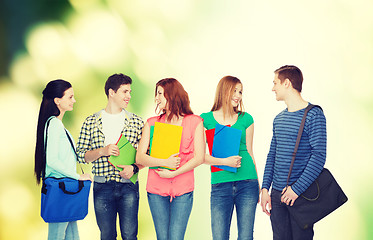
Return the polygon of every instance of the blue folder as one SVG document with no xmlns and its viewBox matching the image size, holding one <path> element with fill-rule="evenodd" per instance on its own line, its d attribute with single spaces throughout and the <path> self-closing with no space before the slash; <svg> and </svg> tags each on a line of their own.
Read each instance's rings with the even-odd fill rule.
<svg viewBox="0 0 373 240">
<path fill-rule="evenodd" d="M 241 130 L 226 126 L 218 124 L 216 124 L 213 143 L 212 152 L 212 156 L 219 158 L 224 158 L 232 156 L 236 156 L 239 154 L 239 150 L 242 132 Z M 237 172 L 237 168 L 221 165 L 215 166 L 221 169 L 232 172 Z"/>
</svg>

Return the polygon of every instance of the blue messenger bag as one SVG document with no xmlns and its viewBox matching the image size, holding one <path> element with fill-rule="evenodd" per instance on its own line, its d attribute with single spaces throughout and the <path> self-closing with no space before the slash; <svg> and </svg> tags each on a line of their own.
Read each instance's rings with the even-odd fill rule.
<svg viewBox="0 0 373 240">
<path fill-rule="evenodd" d="M 91 183 L 89 180 L 83 181 L 77 180 L 70 178 L 60 178 L 48 177 L 44 179 L 41 194 L 41 216 L 45 222 L 69 222 L 84 219 L 88 213 L 88 200 Z"/>
<path fill-rule="evenodd" d="M 41 192 L 41 216 L 45 222 L 51 223 L 56 222 L 69 222 L 84 219 L 88 213 L 88 201 L 91 183 L 89 180 L 82 181 L 66 177 L 62 178 L 49 177 L 43 178 L 43 182 Z M 70 137 L 66 131 L 66 134 L 75 152 L 75 148 Z M 49 120 L 47 123 L 47 130 L 49 125 Z M 46 143 L 45 148 L 46 150 Z"/>
</svg>

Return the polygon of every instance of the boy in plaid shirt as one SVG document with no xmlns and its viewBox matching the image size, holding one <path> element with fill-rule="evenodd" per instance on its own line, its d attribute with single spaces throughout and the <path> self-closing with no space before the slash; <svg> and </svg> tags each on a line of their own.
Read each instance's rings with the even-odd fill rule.
<svg viewBox="0 0 373 240">
<path fill-rule="evenodd" d="M 105 86 L 105 90 L 108 100 L 106 108 L 87 117 L 82 126 L 77 145 L 77 152 L 80 163 L 93 163 L 92 172 L 94 176 L 94 185 L 93 189 L 94 197 L 94 205 L 97 223 L 101 233 L 101 239 L 116 239 L 117 234 L 116 229 L 116 223 L 117 215 L 119 215 L 119 223 L 122 239 L 137 239 L 138 224 L 139 188 L 137 181 L 134 185 L 129 179 L 143 167 L 135 164 L 119 166 L 124 168 L 120 172 L 107 161 L 111 155 L 119 156 L 119 149 L 116 144 L 121 134 L 137 149 L 138 143 L 141 137 L 142 131 L 144 124 L 143 120 L 138 116 L 125 110 L 131 98 L 131 87 L 132 79 L 124 74 L 114 74 L 107 79 Z"/>
</svg>

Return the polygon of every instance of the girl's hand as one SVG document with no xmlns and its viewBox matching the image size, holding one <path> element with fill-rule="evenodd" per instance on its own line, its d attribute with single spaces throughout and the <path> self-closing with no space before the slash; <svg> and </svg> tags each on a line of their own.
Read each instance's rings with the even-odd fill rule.
<svg viewBox="0 0 373 240">
<path fill-rule="evenodd" d="M 171 171 L 167 169 L 162 169 L 160 168 L 154 171 L 162 178 L 174 178 L 176 176 L 175 171 Z"/>
<path fill-rule="evenodd" d="M 164 165 L 169 168 L 174 169 L 178 168 L 179 167 L 181 158 L 176 156 L 180 153 L 177 153 L 172 155 L 164 162 L 167 164 L 162 164 L 162 166 Z"/>
<path fill-rule="evenodd" d="M 237 168 L 241 167 L 241 158 L 243 157 L 239 156 L 230 156 L 232 157 L 228 157 L 224 159 L 224 165 L 232 167 Z"/>
<path fill-rule="evenodd" d="M 93 181 L 93 180 L 90 174 L 88 173 L 84 173 L 86 174 L 81 174 L 79 180 L 88 180 Z"/>
</svg>

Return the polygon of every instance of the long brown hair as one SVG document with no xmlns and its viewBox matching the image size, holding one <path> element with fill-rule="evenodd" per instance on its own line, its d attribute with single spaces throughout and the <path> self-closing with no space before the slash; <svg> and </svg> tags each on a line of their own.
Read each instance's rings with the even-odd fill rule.
<svg viewBox="0 0 373 240">
<path fill-rule="evenodd" d="M 244 110 L 242 99 L 240 101 L 237 107 L 233 107 L 230 103 L 230 101 L 233 95 L 235 88 L 235 87 L 238 83 L 242 85 L 241 81 L 237 78 L 232 76 L 224 76 L 219 82 L 217 86 L 216 91 L 213 107 L 212 107 L 211 111 L 216 111 L 222 108 L 223 109 L 224 119 L 225 117 L 225 113 L 228 112 L 232 115 L 239 112 L 239 116 Z"/>
<path fill-rule="evenodd" d="M 45 125 L 49 117 L 53 116 L 57 116 L 61 113 L 54 101 L 54 98 L 62 98 L 67 90 L 72 87 L 70 83 L 66 81 L 61 79 L 57 79 L 49 82 L 46 86 L 42 93 L 43 95 L 42 101 L 40 107 L 37 126 L 36 142 L 35 153 L 35 162 L 34 171 L 37 183 L 38 185 L 41 180 L 45 175 L 46 159 L 45 152 L 45 140 L 44 135 Z"/>
<path fill-rule="evenodd" d="M 167 121 L 171 121 L 174 115 L 178 118 L 182 116 L 193 114 L 193 113 L 190 107 L 190 103 L 189 99 L 188 94 L 184 89 L 182 85 L 176 79 L 172 78 L 166 78 L 157 82 L 155 90 L 155 97 L 157 94 L 157 89 L 160 85 L 164 90 L 164 96 L 167 101 L 167 106 L 170 113 L 167 118 Z M 167 112 L 164 108 L 160 118 Z"/>
</svg>

